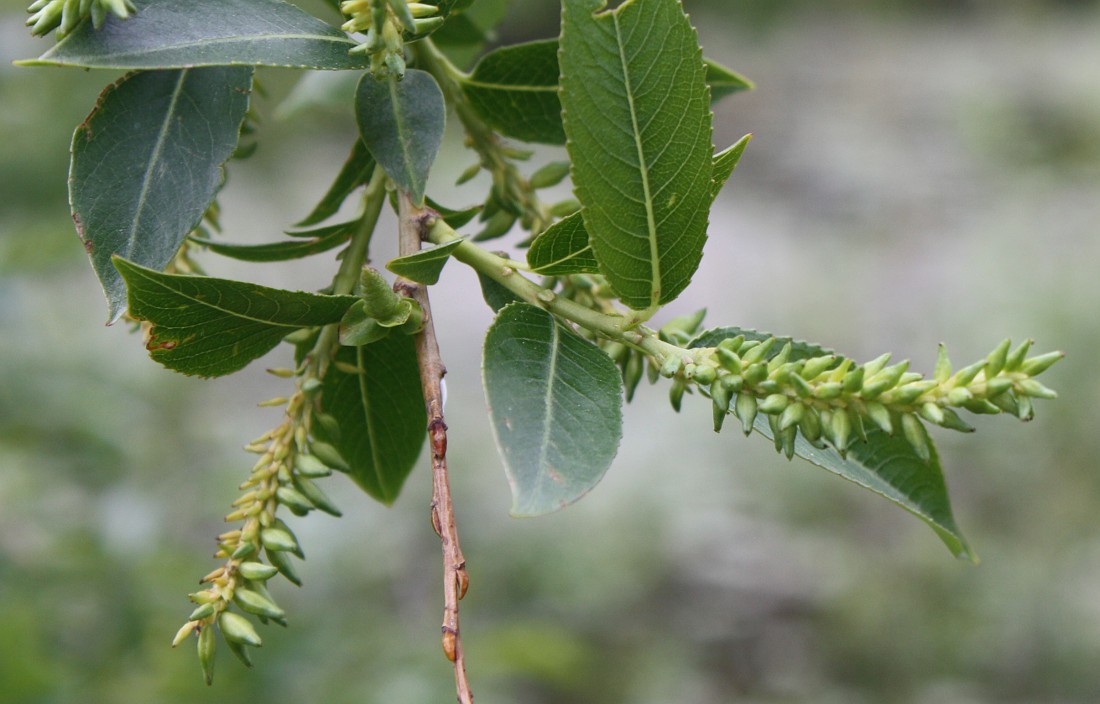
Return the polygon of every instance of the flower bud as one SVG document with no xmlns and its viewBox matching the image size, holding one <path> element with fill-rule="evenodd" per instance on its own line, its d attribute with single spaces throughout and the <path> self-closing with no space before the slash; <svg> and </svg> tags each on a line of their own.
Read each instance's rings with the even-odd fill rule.
<svg viewBox="0 0 1100 704">
<path fill-rule="evenodd" d="M 830 421 L 829 427 L 823 429 L 832 445 L 844 456 L 848 447 L 850 435 L 852 430 L 850 419 L 847 413 L 841 409 L 833 412 Z"/>
<path fill-rule="evenodd" d="M 251 659 L 246 646 L 231 640 L 227 640 L 226 643 L 231 653 L 232 653 L 247 667 L 252 669 L 253 666 Z"/>
<path fill-rule="evenodd" d="M 965 387 L 955 387 L 948 392 L 947 397 L 948 403 L 953 406 L 962 406 L 973 399 L 973 394 Z"/>
<path fill-rule="evenodd" d="M 996 397 L 1012 389 L 1013 383 L 1011 379 L 1004 377 L 995 377 L 993 378 L 987 378 L 986 385 L 986 397 L 991 400 Z"/>
<path fill-rule="evenodd" d="M 768 362 L 768 368 L 769 374 L 775 373 L 780 367 L 786 364 L 790 356 L 792 349 L 792 345 L 788 342 L 781 350 L 781 351 Z"/>
<path fill-rule="evenodd" d="M 720 346 L 715 351 L 717 362 L 724 368 L 731 372 L 738 373 L 742 371 L 742 360 L 739 355 L 735 352 Z"/>
<path fill-rule="evenodd" d="M 852 394 L 860 391 L 863 387 L 863 383 L 867 373 L 863 367 L 857 367 L 845 375 L 842 382 L 843 392 L 848 394 Z"/>
<path fill-rule="evenodd" d="M 693 377 L 696 383 L 702 386 L 709 386 L 714 382 L 717 376 L 715 368 L 707 364 L 701 364 L 697 366 Z"/>
<path fill-rule="evenodd" d="M 759 363 L 755 363 L 747 366 L 742 375 L 745 382 L 751 385 L 757 385 L 764 381 L 767 377 L 767 369 L 765 364 Z"/>
<path fill-rule="evenodd" d="M 309 454 L 296 454 L 294 461 L 295 469 L 300 476 L 313 478 L 318 477 L 326 477 L 332 475 L 332 470 L 314 456 Z"/>
<path fill-rule="evenodd" d="M 433 32 L 444 24 L 446 18 L 438 17 L 417 18 L 415 24 L 414 35 L 423 35 Z"/>
<path fill-rule="evenodd" d="M 744 434 L 747 436 L 751 434 L 756 416 L 758 412 L 758 405 L 755 397 L 748 393 L 741 393 L 737 395 L 734 407 L 735 413 L 742 424 Z"/>
<path fill-rule="evenodd" d="M 297 487 L 301 493 L 305 495 L 312 504 L 317 508 L 335 517 L 339 517 L 343 514 L 319 486 L 305 477 L 300 476 L 295 479 Z"/>
<path fill-rule="evenodd" d="M 209 602 L 201 605 L 194 609 L 187 619 L 190 621 L 200 621 L 213 615 L 215 611 L 215 602 Z"/>
<path fill-rule="evenodd" d="M 660 369 L 660 375 L 666 378 L 673 378 L 681 371 L 683 364 L 682 357 L 678 354 L 670 354 L 665 360 Z"/>
<path fill-rule="evenodd" d="M 794 374 L 788 378 L 799 397 L 803 399 L 813 397 L 815 390 L 803 377 L 798 374 Z"/>
<path fill-rule="evenodd" d="M 920 409 L 920 415 L 928 421 L 938 425 L 943 425 L 945 418 L 945 414 L 939 405 L 934 403 L 929 402 L 923 404 Z"/>
<path fill-rule="evenodd" d="M 965 387 L 970 385 L 980 372 L 984 370 L 986 362 L 982 361 L 967 366 L 956 372 L 953 378 L 954 384 L 959 387 Z"/>
<path fill-rule="evenodd" d="M 886 353 L 868 362 L 863 366 L 865 377 L 869 379 L 877 374 L 884 369 L 892 356 L 890 353 Z"/>
<path fill-rule="evenodd" d="M 787 407 L 789 403 L 789 398 L 783 394 L 771 394 L 764 399 L 759 405 L 759 411 L 769 415 L 776 415 L 782 413 Z"/>
<path fill-rule="evenodd" d="M 350 472 L 350 468 L 346 461 L 332 445 L 314 440 L 310 445 L 310 451 L 315 457 L 327 466 L 346 472 Z"/>
<path fill-rule="evenodd" d="M 929 461 L 931 455 L 930 442 L 926 431 L 923 425 L 915 415 L 906 413 L 902 415 L 902 427 L 904 435 L 906 439 L 920 458 L 925 461 Z"/>
<path fill-rule="evenodd" d="M 968 402 L 962 404 L 962 407 L 971 412 L 977 414 L 989 414 L 987 415 L 999 414 L 1002 410 L 986 399 L 981 399 L 975 398 Z"/>
<path fill-rule="evenodd" d="M 255 591 L 238 587 L 234 593 L 234 601 L 245 611 L 250 613 L 275 619 L 285 619 L 285 612 L 266 596 Z"/>
<path fill-rule="evenodd" d="M 622 366 L 625 396 L 628 402 L 632 400 L 636 390 L 644 374 L 644 359 L 641 354 L 633 351 L 629 351 Z"/>
<path fill-rule="evenodd" d="M 942 411 L 944 417 L 940 425 L 943 427 L 961 432 L 974 432 L 975 428 L 964 422 L 960 416 L 956 412 L 949 408 L 943 408 Z"/>
<path fill-rule="evenodd" d="M 952 371 L 952 366 L 947 353 L 946 346 L 941 343 L 938 348 L 938 354 L 933 373 L 933 377 L 937 383 L 944 383 L 950 378 Z"/>
<path fill-rule="evenodd" d="M 455 185 L 457 186 L 465 184 L 477 176 L 481 169 L 481 163 L 475 163 L 462 172 L 456 181 Z"/>
<path fill-rule="evenodd" d="M 261 541 L 264 547 L 267 551 L 281 551 L 296 552 L 300 549 L 298 544 L 293 535 L 286 531 L 279 528 L 272 527 L 263 530 L 260 535 Z"/>
<path fill-rule="evenodd" d="M 172 646 L 173 648 L 177 646 L 185 640 L 193 633 L 195 632 L 195 624 L 189 620 L 176 633 L 172 641 Z"/>
<path fill-rule="evenodd" d="M 552 205 L 549 210 L 550 214 L 555 217 L 562 218 L 566 217 L 580 211 L 582 206 L 579 201 L 572 199 L 566 199 Z"/>
<path fill-rule="evenodd" d="M 257 545 L 251 541 L 242 542 L 234 549 L 229 558 L 236 560 L 240 560 L 249 557 L 257 551 Z"/>
<path fill-rule="evenodd" d="M 718 343 L 718 347 L 738 354 L 745 342 L 745 338 L 744 335 L 739 335 L 733 338 L 725 338 Z"/>
<path fill-rule="evenodd" d="M 836 361 L 836 355 L 829 355 L 827 356 L 821 356 L 812 358 L 806 361 L 800 373 L 803 379 L 810 381 L 814 380 L 828 370 Z"/>
<path fill-rule="evenodd" d="M 1021 365 L 1021 372 L 1029 376 L 1033 377 L 1040 374 L 1065 356 L 1063 352 L 1056 351 L 1037 356 L 1027 360 Z"/>
<path fill-rule="evenodd" d="M 1017 398 L 1017 417 L 1024 422 L 1032 420 L 1034 416 L 1033 404 L 1030 397 L 1022 395 Z"/>
<path fill-rule="evenodd" d="M 1024 362 L 1027 354 L 1034 342 L 1033 340 L 1027 339 L 1008 354 L 1005 364 L 1005 371 L 1012 372 L 1018 371 Z"/>
<path fill-rule="evenodd" d="M 669 397 L 670 402 L 673 408 L 677 413 L 681 411 L 682 398 L 686 390 L 687 384 L 683 378 L 678 377 L 673 380 L 670 388 Z"/>
<path fill-rule="evenodd" d="M 806 407 L 802 403 L 794 402 L 788 405 L 782 413 L 779 420 L 779 427 L 781 431 L 798 425 L 802 420 L 805 414 Z"/>
<path fill-rule="evenodd" d="M 227 641 L 234 641 L 238 643 L 255 647 L 262 647 L 262 640 L 251 623 L 245 618 L 233 612 L 223 611 L 218 619 L 218 625 Z"/>
<path fill-rule="evenodd" d="M 206 684 L 211 685 L 213 680 L 216 646 L 215 634 L 213 624 L 209 624 L 201 628 L 197 642 L 197 651 L 200 664 Z"/>
<path fill-rule="evenodd" d="M 273 566 L 255 561 L 247 561 L 239 564 L 237 568 L 238 574 L 246 580 L 255 581 L 264 581 L 274 576 L 279 571 Z"/>
<path fill-rule="evenodd" d="M 799 428 L 806 440 L 816 447 L 821 447 L 821 420 L 817 410 L 815 408 L 806 406 L 799 425 Z"/>
<path fill-rule="evenodd" d="M 1032 397 L 1049 399 L 1053 399 L 1057 398 L 1057 393 L 1036 380 L 1028 378 L 1018 382 L 1018 387 L 1021 394 Z"/>
<path fill-rule="evenodd" d="M 829 400 L 834 399 L 840 396 L 843 390 L 842 384 L 838 382 L 827 382 L 818 385 L 814 390 L 814 396 L 819 399 L 824 400 Z"/>
<path fill-rule="evenodd" d="M 865 410 L 869 418 L 882 430 L 888 434 L 893 434 L 894 430 L 890 413 L 885 406 L 879 403 L 871 401 L 865 403 Z"/>
<path fill-rule="evenodd" d="M 744 364 L 751 365 L 755 363 L 760 362 L 764 359 L 777 340 L 775 337 L 770 337 L 753 345 L 751 342 L 742 347 L 741 356 Z"/>
<path fill-rule="evenodd" d="M 289 581 L 297 586 L 302 586 L 301 580 L 294 569 L 292 561 L 288 553 L 274 550 L 265 550 L 268 561 Z"/>
<path fill-rule="evenodd" d="M 315 508 L 306 496 L 293 487 L 284 485 L 277 488 L 276 493 L 276 499 L 282 505 L 286 506 L 291 510 L 300 515 L 307 513 Z"/>
<path fill-rule="evenodd" d="M 566 161 L 556 161 L 547 164 L 534 172 L 528 181 L 530 187 L 537 190 L 551 187 L 559 184 L 569 175 L 570 169 L 570 162 Z"/>
<path fill-rule="evenodd" d="M 987 379 L 991 379 L 999 374 L 1004 368 L 1011 343 L 1010 339 L 1005 338 L 994 351 L 990 353 L 985 362 L 985 373 Z"/>
</svg>

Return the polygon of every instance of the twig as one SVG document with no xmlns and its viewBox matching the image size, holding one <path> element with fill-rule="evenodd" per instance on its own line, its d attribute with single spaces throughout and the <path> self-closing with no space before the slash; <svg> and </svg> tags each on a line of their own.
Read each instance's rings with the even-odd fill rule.
<svg viewBox="0 0 1100 704">
<path fill-rule="evenodd" d="M 442 640 L 444 653 L 454 664 L 457 693 L 460 704 L 472 704 L 473 698 L 467 677 L 459 626 L 459 600 L 465 595 L 468 585 L 465 559 L 460 548 L 446 464 L 447 437 L 443 411 L 442 379 L 446 372 L 440 354 L 426 288 L 402 277 L 395 284 L 396 291 L 417 301 L 424 312 L 422 331 L 416 335 L 416 349 L 428 420 L 428 430 L 432 456 L 433 494 L 431 509 L 432 525 L 441 538 L 444 572 L 444 616 L 442 626 Z M 399 198 L 400 254 L 404 256 L 418 252 L 428 224 L 434 214 L 413 205 L 407 194 L 401 192 Z"/>
</svg>

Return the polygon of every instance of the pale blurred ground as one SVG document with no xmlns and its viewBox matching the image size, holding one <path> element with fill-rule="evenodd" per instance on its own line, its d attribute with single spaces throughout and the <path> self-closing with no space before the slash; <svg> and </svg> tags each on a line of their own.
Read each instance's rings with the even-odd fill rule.
<svg viewBox="0 0 1100 704">
<path fill-rule="evenodd" d="M 1095 2 L 689 2 L 707 53 L 756 80 L 759 89 L 718 105 L 715 141 L 722 148 L 748 131 L 756 136 L 715 210 L 704 265 L 672 313 L 708 306 L 709 321 L 793 334 L 865 359 L 889 349 L 927 372 L 942 340 L 961 364 L 981 357 L 1004 336 L 1037 338 L 1039 350 L 1064 349 L 1070 356 L 1048 376 L 1063 397 L 1040 405 L 1035 422 L 979 418 L 977 435 L 937 434 L 959 522 L 984 561 L 980 568 L 954 561 L 927 527 L 900 510 L 803 462 L 785 462 L 757 438 L 712 433 L 707 405 L 688 403 L 679 417 L 666 406 L 663 387 L 643 388 L 630 408 L 620 457 L 594 494 L 558 515 L 524 522 L 507 518 L 508 492 L 486 423 L 479 374 L 480 337 L 490 319 L 470 273 L 451 263 L 433 300 L 450 376 L 448 417 L 456 501 L 473 583 L 462 614 L 467 652 L 478 702 L 698 703 L 755 702 L 966 704 L 1005 702 L 1055 704 L 1100 702 L 1100 442 L 1094 410 L 1100 379 L 1090 368 L 1100 341 L 1095 317 L 1100 286 L 1100 13 Z M 438 544 L 427 523 L 428 472 L 421 466 L 393 510 L 374 505 L 341 477 L 324 484 L 346 513 L 294 521 L 308 554 L 301 591 L 281 582 L 274 591 L 292 621 L 288 631 L 267 629 L 252 672 L 223 657 L 213 689 L 203 687 L 193 653 L 171 651 L 166 644 L 189 611 L 185 595 L 211 566 L 212 537 L 251 461 L 237 448 L 279 419 L 254 403 L 286 391 L 260 364 L 220 382 L 183 379 L 148 361 L 137 337 L 103 325 L 105 306 L 66 214 L 65 173 L 69 135 L 113 74 L 14 68 L 9 60 L 35 54 L 49 44 L 25 36 L 20 5 L 8 0 L 0 23 L 0 702 L 434 702 L 453 701 L 451 673 L 437 642 L 440 613 Z M 322 193 L 355 133 L 349 116 L 310 111 L 283 123 L 270 116 L 295 75 L 268 71 L 260 152 L 233 168 L 223 199 L 228 240 L 272 240 Z M 324 254 L 301 266 L 266 268 L 210 261 L 210 271 L 292 288 L 324 286 L 333 266 Z M 553 35 L 556 2 L 524 2 L 506 31 L 533 37 Z M 466 158 L 437 168 L 434 192 L 455 206 L 473 199 L 472 191 L 447 192 Z M 264 362 L 286 364 L 283 350 Z"/>
</svg>

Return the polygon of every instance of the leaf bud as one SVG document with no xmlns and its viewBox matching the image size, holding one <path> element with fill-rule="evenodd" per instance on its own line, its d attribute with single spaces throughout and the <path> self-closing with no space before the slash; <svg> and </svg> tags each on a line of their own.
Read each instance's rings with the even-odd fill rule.
<svg viewBox="0 0 1100 704">
<path fill-rule="evenodd" d="M 744 434 L 747 436 L 751 434 L 756 416 L 758 412 L 758 405 L 755 397 L 748 393 L 740 393 L 737 396 L 734 406 L 735 413 L 742 424 Z"/>
<path fill-rule="evenodd" d="M 218 619 L 218 625 L 227 640 L 255 647 L 262 647 L 262 640 L 251 623 L 245 618 L 233 612 L 223 611 Z"/>
<path fill-rule="evenodd" d="M 277 569 L 273 566 L 256 561 L 247 561 L 239 564 L 237 568 L 238 574 L 245 579 L 252 581 L 264 581 L 272 577 L 277 573 Z"/>
<path fill-rule="evenodd" d="M 208 686 L 212 684 L 213 681 L 216 645 L 213 623 L 200 628 L 197 646 L 198 657 L 205 681 Z"/>
<path fill-rule="evenodd" d="M 986 359 L 985 366 L 985 372 L 987 379 L 991 379 L 999 374 L 1004 368 L 1011 343 L 1010 339 L 1006 338 L 990 353 Z"/>
<path fill-rule="evenodd" d="M 806 406 L 798 402 L 793 402 L 788 405 L 781 415 L 779 421 L 779 426 L 780 430 L 786 430 L 798 425 L 802 420 L 805 414 Z"/>
<path fill-rule="evenodd" d="M 551 187 L 559 184 L 569 175 L 570 167 L 570 162 L 566 161 L 555 161 L 547 164 L 535 171 L 530 177 L 528 181 L 530 187 L 537 190 Z"/>
<path fill-rule="evenodd" d="M 902 427 L 904 435 L 906 439 L 920 458 L 925 461 L 929 461 L 931 454 L 929 440 L 927 433 L 923 425 L 915 415 L 906 413 L 902 415 Z"/>
<path fill-rule="evenodd" d="M 1049 399 L 1053 399 L 1057 398 L 1057 393 L 1053 390 L 1047 387 L 1037 380 L 1028 378 L 1018 382 L 1018 387 L 1021 394 L 1032 397 Z"/>
<path fill-rule="evenodd" d="M 234 593 L 234 600 L 245 612 L 276 619 L 285 618 L 285 612 L 266 596 L 255 591 L 238 587 Z"/>
<path fill-rule="evenodd" d="M 1037 376 L 1064 357 L 1064 352 L 1056 351 L 1033 357 L 1025 361 L 1021 366 L 1021 372 L 1030 376 Z"/>
<path fill-rule="evenodd" d="M 789 398 L 783 394 L 771 394 L 764 399 L 759 405 L 759 411 L 769 415 L 775 415 L 783 412 L 789 404 Z"/>
<path fill-rule="evenodd" d="M 742 360 L 737 353 L 729 349 L 719 346 L 715 352 L 718 363 L 724 368 L 732 372 L 739 373 L 742 369 Z"/>
<path fill-rule="evenodd" d="M 274 550 L 265 550 L 266 555 L 271 565 L 277 568 L 279 572 L 289 581 L 297 586 L 301 586 L 302 583 L 295 570 L 288 553 Z"/>
</svg>

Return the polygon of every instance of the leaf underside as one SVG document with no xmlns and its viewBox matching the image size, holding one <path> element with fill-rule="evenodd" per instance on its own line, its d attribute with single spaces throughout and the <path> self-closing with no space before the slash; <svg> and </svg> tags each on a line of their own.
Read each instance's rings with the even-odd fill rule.
<svg viewBox="0 0 1100 704">
<path fill-rule="evenodd" d="M 357 137 L 350 153 L 330 187 L 306 218 L 296 223 L 296 227 L 307 227 L 319 223 L 336 214 L 348 196 L 358 188 L 366 184 L 370 179 L 375 169 L 375 162 L 360 138 Z"/>
<path fill-rule="evenodd" d="M 413 254 L 391 260 L 385 267 L 393 273 L 421 284 L 430 285 L 436 284 L 444 267 L 449 259 L 451 254 L 464 240 L 458 239 L 442 245 L 422 250 Z"/>
<path fill-rule="evenodd" d="M 512 515 L 533 516 L 555 511 L 580 498 L 601 480 L 617 451 L 622 432 L 622 380 L 612 360 L 597 347 L 558 324 L 548 312 L 525 303 L 513 303 L 500 310 L 485 339 L 483 366 L 484 381 L 491 422 L 513 494 Z"/>
<path fill-rule="evenodd" d="M 237 371 L 275 347 L 288 334 L 302 328 L 336 323 L 358 298 L 351 296 L 331 296 L 274 289 L 244 282 L 206 277 L 165 274 L 116 257 L 114 262 L 129 288 L 131 317 L 150 324 L 145 343 L 152 359 L 170 369 L 189 375 L 216 377 Z"/>
<path fill-rule="evenodd" d="M 626 305 L 640 310 L 668 303 L 687 287 L 699 263 L 706 238 L 712 168 L 711 119 L 704 64 L 696 35 L 677 0 L 625 1 L 614 10 L 594 14 L 604 6 L 603 0 L 564 0 L 560 60 L 563 112 L 574 186 L 597 260 L 612 289 Z"/>
<path fill-rule="evenodd" d="M 434 78 L 425 71 L 409 69 L 401 81 L 393 77 L 380 81 L 366 73 L 360 81 L 356 95 L 356 114 L 362 140 L 371 154 L 388 176 L 418 204 L 422 202 L 429 172 L 441 144 L 444 131 L 446 111 L 443 94 Z"/>
<path fill-rule="evenodd" d="M 582 214 L 578 212 L 557 221 L 534 239 L 527 253 L 527 260 L 533 271 L 542 275 L 553 276 L 588 273 L 599 273 L 599 265 L 593 253 L 584 224 Z"/>
<path fill-rule="evenodd" d="M 25 65 L 57 65 L 87 68 L 120 69 L 172 69 L 206 66 L 268 66 L 329 70 L 366 68 L 367 57 L 347 53 L 357 44 L 341 31 L 289 4 L 276 0 L 135 0 L 138 11 L 124 21 L 109 14 L 100 29 L 96 30 L 88 19 L 37 59 L 20 62 Z"/>
<path fill-rule="evenodd" d="M 425 440 L 427 423 L 413 339 L 410 335 L 392 334 L 369 345 L 358 347 L 341 347 L 335 360 L 359 369 L 360 373 L 349 373 L 334 365 L 324 375 L 320 410 L 336 419 L 339 431 L 335 436 L 327 433 L 321 424 L 315 424 L 314 431 L 319 439 L 334 446 L 350 467 L 349 476 L 369 495 L 387 506 L 396 500 L 406 479 L 414 467 Z"/>
<path fill-rule="evenodd" d="M 312 236 L 305 233 L 289 233 L 297 239 L 254 245 L 223 242 L 219 240 L 192 237 L 192 241 L 215 253 L 241 261 L 258 262 L 287 261 L 325 252 L 337 247 L 349 240 L 358 224 L 358 220 L 330 227 L 317 229 Z"/>
<path fill-rule="evenodd" d="M 955 522 L 939 458 L 934 446 L 930 444 L 930 458 L 923 460 L 904 437 L 890 435 L 869 424 L 866 430 L 867 442 L 853 442 L 844 458 L 833 448 L 818 449 L 799 435 L 795 444 L 796 455 L 824 469 L 874 492 L 912 513 L 928 524 L 957 557 L 977 560 Z M 744 335 L 747 340 L 765 340 L 769 335 L 733 327 L 706 331 L 691 341 L 689 348 L 714 347 L 722 340 Z M 768 358 L 775 356 L 788 341 L 792 346 L 790 362 L 833 353 L 816 345 L 780 337 Z M 753 428 L 769 439 L 773 437 L 767 419 L 759 415 Z"/>
<path fill-rule="evenodd" d="M 108 299 L 110 322 L 118 319 L 125 307 L 126 287 L 110 260 L 116 255 L 152 269 L 162 269 L 173 259 L 188 234 L 198 225 L 224 180 L 222 165 L 234 152 L 249 99 L 253 69 L 246 67 L 214 67 L 197 69 L 139 72 L 128 75 L 104 91 L 97 106 L 73 134 L 69 185 L 73 219 Z"/>
</svg>

